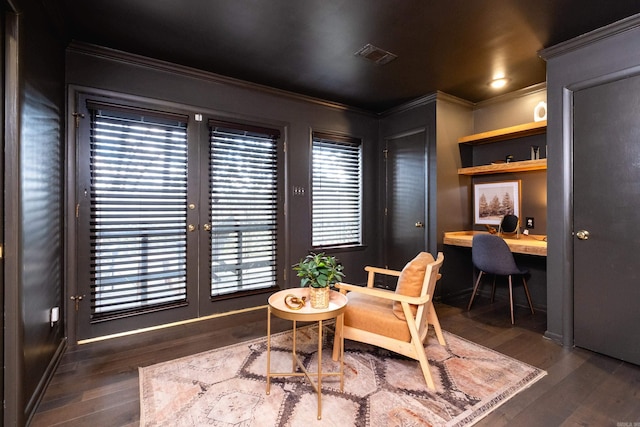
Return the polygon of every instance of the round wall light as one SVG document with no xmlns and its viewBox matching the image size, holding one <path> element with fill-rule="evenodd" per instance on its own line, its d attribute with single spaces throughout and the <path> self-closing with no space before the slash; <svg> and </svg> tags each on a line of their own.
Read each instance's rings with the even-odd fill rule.
<svg viewBox="0 0 640 427">
<path fill-rule="evenodd" d="M 542 101 L 538 103 L 534 109 L 534 121 L 537 122 L 547 120 L 547 106 L 546 102 Z"/>
</svg>

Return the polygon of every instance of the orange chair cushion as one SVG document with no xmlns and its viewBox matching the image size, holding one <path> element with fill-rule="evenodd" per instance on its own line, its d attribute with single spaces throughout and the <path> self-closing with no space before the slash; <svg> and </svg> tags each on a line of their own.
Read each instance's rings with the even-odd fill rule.
<svg viewBox="0 0 640 427">
<path fill-rule="evenodd" d="M 433 256 L 427 252 L 422 252 L 405 265 L 398 279 L 396 289 L 396 293 L 408 296 L 412 296 L 416 297 L 421 295 L 426 269 L 428 264 L 434 261 Z M 393 302 L 393 312 L 400 320 L 406 320 L 402 307 L 400 302 Z M 411 304 L 411 308 L 414 318 L 416 314 L 417 307 Z"/>
<path fill-rule="evenodd" d="M 356 292 L 350 292 L 347 294 L 348 302 L 344 314 L 344 324 L 351 327 L 407 342 L 410 342 L 410 333 L 406 322 L 397 318 L 393 313 L 391 301 Z"/>
</svg>

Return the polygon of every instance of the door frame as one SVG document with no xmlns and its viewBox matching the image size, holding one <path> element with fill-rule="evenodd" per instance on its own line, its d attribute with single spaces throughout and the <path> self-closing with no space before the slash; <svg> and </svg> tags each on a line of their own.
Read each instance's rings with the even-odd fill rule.
<svg viewBox="0 0 640 427">
<path fill-rule="evenodd" d="M 561 280 L 562 285 L 559 291 L 560 295 L 560 307 L 562 311 L 562 334 L 545 331 L 545 336 L 560 342 L 566 347 L 574 347 L 574 257 L 573 247 L 575 243 L 573 213 L 573 188 L 574 184 L 573 173 L 573 158 L 575 145 L 573 128 L 574 124 L 573 106 L 574 102 L 574 92 L 640 74 L 640 65 L 601 75 L 563 86 L 560 99 L 556 100 L 562 113 L 557 116 L 551 115 L 548 124 L 548 135 L 562 135 L 559 146 L 549 143 L 548 171 L 561 171 L 561 173 L 548 174 L 548 181 L 559 180 L 560 190 L 555 192 L 555 196 L 561 196 L 557 202 L 548 204 L 548 218 L 558 218 L 555 228 L 551 221 L 549 229 L 556 228 L 555 232 L 549 232 L 551 243 L 548 248 L 548 270 L 550 275 L 557 275 Z M 558 302 L 552 301 L 555 296 L 552 292 L 548 292 L 548 307 L 558 306 Z M 561 265 L 555 263 L 553 259 L 564 259 Z M 547 284 L 553 284 L 550 279 Z M 553 192 L 549 191 L 550 197 Z M 553 119 L 560 116 L 558 120 Z"/>
<path fill-rule="evenodd" d="M 582 36 L 541 50 L 540 55 L 547 63 L 547 100 L 549 115 L 547 124 L 548 156 L 547 178 L 548 182 L 548 194 L 547 217 L 552 220 L 548 221 L 547 294 L 547 329 L 545 336 L 568 347 L 573 346 L 573 259 L 572 255 L 573 225 L 571 220 L 572 212 L 572 151 L 573 143 L 571 110 L 572 106 L 572 90 L 591 84 L 598 80 L 631 73 L 638 68 L 640 47 L 638 43 L 640 17 L 633 16 L 593 31 Z"/>
<path fill-rule="evenodd" d="M 575 267 L 575 264 L 573 247 L 576 243 L 573 211 L 574 207 L 573 201 L 574 197 L 573 188 L 574 183 L 573 162 L 575 149 L 574 130 L 574 94 L 578 91 L 588 89 L 632 77 L 636 77 L 640 75 L 640 65 L 615 72 L 606 74 L 574 84 L 570 85 L 566 88 L 570 107 L 570 111 L 566 118 L 565 124 L 569 126 L 570 132 L 570 142 L 571 166 L 570 170 L 571 176 L 571 194 L 570 217 L 571 231 L 570 235 L 571 243 L 571 280 L 569 285 L 565 291 L 570 298 L 567 304 L 571 306 L 571 314 L 570 319 L 566 319 L 568 324 L 570 320 L 570 327 L 565 326 L 565 334 L 570 336 L 571 346 L 574 342 L 574 292 L 575 292 L 573 271 Z M 569 342 L 569 337 L 564 339 Z"/>
<path fill-rule="evenodd" d="M 1 214 L 4 220 L 2 230 L 3 248 L 12 247 L 12 251 L 5 251 L 0 261 L 3 265 L 2 286 L 3 293 L 2 298 L 5 325 L 0 320 L 3 349 L 0 359 L 3 363 L 1 397 L 4 403 L 4 408 L 0 409 L 1 418 L 5 425 L 23 425 L 25 404 L 23 394 L 24 363 L 23 348 L 23 327 L 21 313 L 22 302 L 21 293 L 22 282 L 21 277 L 20 237 L 22 233 L 21 222 L 20 185 L 20 48 L 20 15 L 5 9 L 3 35 L 5 65 L 3 72 L 3 92 L 4 104 L 3 118 L 4 156 L 2 167 L 2 187 L 4 191 Z M 8 282 L 12 286 L 5 286 Z"/>
<path fill-rule="evenodd" d="M 430 250 L 429 245 L 432 228 L 432 224 L 429 220 L 430 193 L 429 189 L 430 175 L 429 159 L 430 153 L 429 139 L 430 139 L 428 126 L 419 126 L 402 131 L 390 134 L 383 137 L 384 149 L 384 165 L 383 210 L 383 248 L 388 247 L 389 239 L 389 219 L 388 215 L 389 201 L 389 184 L 388 180 L 389 174 L 388 151 L 388 141 L 420 134 L 424 135 L 424 155 L 423 159 L 424 165 L 424 201 L 423 222 L 424 226 L 423 230 L 424 236 L 423 241 L 426 252 Z M 388 251 L 383 249 L 383 258 L 386 267 L 389 263 Z"/>
<path fill-rule="evenodd" d="M 618 339 L 604 339 L 600 342 L 600 335 L 591 333 L 592 327 L 585 327 L 585 318 L 589 323 L 593 316 L 593 311 L 582 308 L 579 309 L 575 302 L 585 298 L 588 293 L 579 290 L 584 286 L 579 280 L 581 277 L 580 272 L 586 265 L 588 270 L 589 263 L 585 264 L 583 260 L 582 264 L 576 265 L 577 254 L 580 254 L 579 246 L 596 244 L 597 242 L 589 243 L 592 239 L 587 242 L 581 242 L 578 237 L 573 237 L 572 241 L 573 269 L 574 281 L 572 281 L 573 291 L 572 304 L 573 302 L 573 316 L 572 333 L 574 345 L 614 357 L 629 361 L 633 363 L 638 360 L 638 353 L 626 349 L 631 347 L 629 347 L 626 333 L 624 338 L 618 335 L 612 334 Z M 624 85 L 626 83 L 633 83 L 637 88 L 640 77 L 640 66 L 620 73 L 614 73 L 601 76 L 597 79 L 589 80 L 586 84 L 576 85 L 571 87 L 572 105 L 572 181 L 575 182 L 576 161 L 576 153 L 581 152 L 584 158 L 584 153 L 590 153 L 582 148 L 583 144 L 576 145 L 574 136 L 576 103 L 575 102 L 576 94 L 580 92 L 592 89 L 596 90 L 602 86 L 614 84 L 619 85 L 623 85 L 622 91 L 628 93 L 629 87 Z M 590 229 L 591 226 L 598 227 L 598 223 L 593 223 L 589 224 L 589 219 L 584 216 L 576 218 L 576 211 L 575 206 L 579 206 L 579 199 L 576 198 L 576 189 L 572 193 L 572 203 L 573 207 L 571 220 L 573 225 L 573 236 L 577 234 L 579 229 Z M 606 231 L 610 227 L 604 228 L 612 220 L 601 219 L 600 233 L 596 232 L 593 237 L 596 241 L 609 240 L 613 236 L 607 236 L 603 239 L 603 235 L 597 236 L 601 233 Z M 618 318 L 616 322 L 605 322 L 608 328 L 620 329 L 623 325 L 622 319 Z M 586 297 L 588 303 L 586 307 L 596 306 L 600 307 L 601 299 Z M 593 175 L 590 168 L 585 169 L 581 168 L 583 175 L 593 176 L 597 182 L 603 173 Z M 616 253 L 624 251 L 624 246 L 616 244 L 614 249 L 610 252 L 617 259 Z M 619 128 L 621 134 L 626 131 L 633 131 L 637 130 L 637 126 L 632 126 L 625 128 Z M 638 103 L 637 95 L 632 98 L 628 99 L 632 105 Z M 612 196 L 619 196 L 625 193 L 618 191 L 613 191 Z M 603 315 L 603 319 L 614 320 L 611 316 L 615 314 Z M 599 96 L 593 105 L 598 105 L 602 103 L 602 99 Z M 594 193 L 592 189 L 586 192 L 588 195 L 582 197 L 591 197 Z M 622 164 L 630 166 L 630 160 L 622 160 Z M 617 146 L 624 148 L 631 144 L 624 143 Z M 615 104 L 620 105 L 618 97 L 612 97 L 616 100 Z M 588 285 L 588 289 L 593 290 L 596 286 Z M 620 313 L 630 313 L 628 308 Z M 592 142 L 588 147 L 599 145 Z M 592 116 L 583 114 L 582 118 Z M 620 111 L 621 116 L 625 114 L 625 111 Z M 617 312 L 616 310 L 608 310 L 612 313 Z M 619 86 L 613 90 L 621 90 Z M 576 286 L 576 276 L 578 279 L 577 283 L 580 285 Z M 608 335 L 607 333 L 601 332 L 602 335 Z M 580 291 L 576 297 L 576 290 Z M 580 334 L 576 337 L 576 330 Z M 637 334 L 632 338 L 638 338 Z M 592 154 L 586 157 L 593 157 Z M 625 282 L 623 278 L 619 280 Z M 584 171 L 590 171 L 585 174 Z M 626 343 L 623 345 L 619 343 Z"/>
<path fill-rule="evenodd" d="M 286 178 L 286 152 L 284 148 L 286 140 L 286 123 L 271 121 L 226 113 L 191 105 L 80 85 L 69 85 L 67 89 L 67 115 L 66 124 L 67 128 L 65 153 L 66 163 L 65 187 L 72 190 L 67 191 L 65 205 L 66 230 L 65 243 L 67 283 L 63 297 L 67 338 L 70 345 L 78 344 L 78 317 L 69 296 L 79 295 L 78 282 L 78 231 L 75 214 L 76 204 L 76 192 L 78 184 L 78 133 L 76 129 L 74 111 L 77 107 L 81 96 L 89 95 L 93 97 L 116 98 L 120 101 L 135 104 L 159 107 L 199 114 L 205 117 L 210 117 L 280 130 L 281 138 L 277 141 L 279 169 L 282 173 L 278 178 L 278 186 L 282 194 L 279 200 L 278 221 L 282 228 L 278 235 L 278 253 L 276 270 L 279 283 L 286 285 L 284 264 L 287 256 L 287 247 L 283 244 L 288 228 L 283 208 L 286 204 L 286 192 L 285 188 Z M 216 306 L 209 312 L 204 313 L 196 299 L 201 297 L 194 294 L 193 303 L 196 307 L 196 317 L 188 316 L 184 319 L 169 323 L 154 324 L 147 327 L 152 328 L 183 322 L 189 322 L 210 316 L 263 306 L 272 290 L 265 288 L 263 292 L 258 292 L 243 296 L 221 299 L 211 302 Z M 197 126 L 198 130 L 197 139 L 208 138 L 208 133 L 201 134 L 206 124 L 206 120 Z M 98 337 L 82 340 L 83 343 L 111 336 L 107 333 Z M 206 199 L 206 192 L 194 195 L 194 199 Z M 189 160 L 189 166 L 199 165 L 200 159 Z M 129 334 L 139 329 L 116 333 L 119 334 Z M 199 175 L 209 172 L 200 170 Z M 88 116 L 79 120 L 89 120 Z M 204 208 L 200 206 L 199 213 Z"/>
</svg>

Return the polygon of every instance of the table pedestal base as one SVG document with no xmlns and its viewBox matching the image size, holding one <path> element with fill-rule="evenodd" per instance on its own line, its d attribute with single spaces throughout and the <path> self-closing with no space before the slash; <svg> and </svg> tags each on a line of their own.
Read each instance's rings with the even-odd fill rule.
<svg viewBox="0 0 640 427">
<path fill-rule="evenodd" d="M 317 408 L 318 406 L 317 419 L 320 420 L 322 415 L 322 378 L 326 376 L 340 376 L 340 391 L 343 391 L 344 383 L 344 365 L 343 361 L 344 345 L 343 339 L 341 340 L 340 347 L 340 355 L 339 360 L 341 369 L 337 372 L 322 372 L 322 365 L 323 329 L 323 320 L 318 320 L 318 339 L 317 346 L 318 362 L 317 373 L 309 372 L 300 361 L 296 353 L 296 335 L 297 329 L 296 320 L 293 320 L 292 355 L 292 368 L 291 372 L 271 372 L 270 366 L 271 350 L 271 318 L 272 310 L 270 306 L 268 309 L 267 330 L 267 379 L 266 394 L 270 395 L 270 387 L 271 377 L 304 376 L 308 379 L 317 394 L 318 400 Z M 336 322 L 342 324 L 343 320 L 343 314 L 337 316 Z M 336 329 L 340 326 L 336 324 Z M 301 372 L 297 371 L 298 367 Z"/>
</svg>

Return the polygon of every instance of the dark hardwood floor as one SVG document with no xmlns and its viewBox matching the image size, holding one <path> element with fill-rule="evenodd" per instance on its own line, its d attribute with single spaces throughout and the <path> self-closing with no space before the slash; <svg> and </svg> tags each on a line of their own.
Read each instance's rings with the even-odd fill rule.
<svg viewBox="0 0 640 427">
<path fill-rule="evenodd" d="M 547 371 L 547 376 L 505 403 L 477 424 L 481 426 L 595 426 L 640 427 L 640 367 L 582 349 L 567 349 L 543 337 L 546 321 L 545 313 L 530 314 L 526 308 L 516 308 L 516 326 L 510 324 L 508 304 L 504 302 L 491 303 L 486 299 L 478 298 L 470 312 L 465 311 L 466 299 L 435 305 L 443 329 Z M 144 366 L 262 336 L 266 334 L 266 309 L 252 311 L 131 336 L 102 341 L 69 348 L 61 362 L 30 426 L 138 426 L 139 415 L 138 366 Z M 290 322 L 273 318 L 273 331 L 290 329 Z"/>
</svg>

